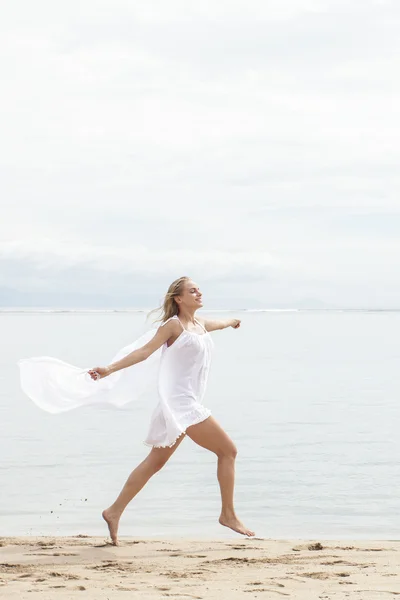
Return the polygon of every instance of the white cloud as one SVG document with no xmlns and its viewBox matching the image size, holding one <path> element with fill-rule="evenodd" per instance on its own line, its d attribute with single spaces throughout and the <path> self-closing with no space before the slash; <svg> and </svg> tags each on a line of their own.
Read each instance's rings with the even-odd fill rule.
<svg viewBox="0 0 400 600">
<path fill-rule="evenodd" d="M 273 260 L 269 253 L 265 252 L 239 251 L 218 251 L 208 252 L 201 249 L 181 251 L 177 250 L 153 250 L 143 246 L 120 247 L 116 246 L 97 246 L 68 241 L 58 241 L 42 239 L 10 242 L 0 242 L 0 260 L 26 261 L 36 268 L 43 270 L 48 268 L 61 270 L 72 267 L 90 268 L 95 270 L 122 274 L 139 273 L 160 275 L 168 271 L 188 271 L 192 269 L 199 271 L 208 277 L 243 269 L 255 271 L 275 266 Z"/>
<path fill-rule="evenodd" d="M 296 298 L 310 295 L 328 302 L 363 303 L 379 282 L 382 303 L 400 302 L 398 285 L 399 237 L 395 235 L 400 211 L 398 160 L 400 85 L 398 74 L 400 5 L 393 1 L 293 0 L 196 2 L 185 0 L 143 2 L 75 0 L 62 4 L 41 0 L 31 4 L 27 0 L 3 6 L 0 22 L 0 63 L 4 89 L 0 99 L 0 173 L 4 208 L 0 225 L 0 281 L 28 288 L 36 283 L 56 286 L 55 270 L 73 269 L 70 286 L 79 292 L 81 268 L 95 281 L 100 272 L 159 276 L 188 269 L 200 278 L 229 281 L 236 295 L 242 299 L 244 275 L 260 280 L 257 295 L 269 294 L 273 279 Z"/>
</svg>

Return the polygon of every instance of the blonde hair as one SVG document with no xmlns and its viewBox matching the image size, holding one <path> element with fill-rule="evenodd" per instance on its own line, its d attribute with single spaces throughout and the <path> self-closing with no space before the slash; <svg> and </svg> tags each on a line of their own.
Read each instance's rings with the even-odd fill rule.
<svg viewBox="0 0 400 600">
<path fill-rule="evenodd" d="M 179 313 L 179 309 L 178 305 L 175 300 L 175 297 L 182 294 L 184 284 L 191 279 L 187 276 L 183 276 L 175 280 L 169 287 L 164 299 L 162 306 L 154 310 L 149 314 L 156 312 L 160 312 L 161 316 L 155 320 L 164 323 L 169 319 Z"/>
</svg>

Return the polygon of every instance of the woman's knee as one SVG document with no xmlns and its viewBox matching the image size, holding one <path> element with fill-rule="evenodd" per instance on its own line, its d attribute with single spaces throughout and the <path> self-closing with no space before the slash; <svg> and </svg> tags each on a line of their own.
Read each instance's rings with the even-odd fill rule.
<svg viewBox="0 0 400 600">
<path fill-rule="evenodd" d="M 217 453 L 219 458 L 229 458 L 235 460 L 237 456 L 238 450 L 237 452 L 237 448 L 233 442 L 225 446 Z"/>
<path fill-rule="evenodd" d="M 229 454 L 231 458 L 236 459 L 238 452 L 237 448 L 234 443 L 232 446 L 230 450 L 230 454 Z"/>
<path fill-rule="evenodd" d="M 168 460 L 169 456 L 167 456 L 163 453 L 159 452 L 151 452 L 147 458 L 148 459 L 145 459 L 151 471 L 155 473 L 161 470 L 165 465 Z"/>
</svg>

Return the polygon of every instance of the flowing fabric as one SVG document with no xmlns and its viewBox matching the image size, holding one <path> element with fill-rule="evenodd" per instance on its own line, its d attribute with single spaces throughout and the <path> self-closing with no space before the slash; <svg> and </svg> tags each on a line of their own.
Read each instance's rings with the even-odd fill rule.
<svg viewBox="0 0 400 600">
<path fill-rule="evenodd" d="M 212 413 L 202 404 L 211 361 L 211 350 L 213 345 L 211 337 L 205 330 L 202 335 L 187 331 L 182 325 L 182 333 L 170 347 L 165 344 L 144 361 L 116 372 L 102 379 L 93 381 L 88 373 L 89 368 L 83 369 L 52 357 L 34 357 L 18 361 L 22 391 L 39 407 L 49 413 L 59 413 L 84 406 L 95 405 L 108 405 L 119 407 L 143 397 L 153 396 L 159 400 L 153 412 L 145 444 L 157 447 L 172 446 L 181 434 L 190 426 L 205 420 Z M 151 329 L 131 344 L 121 349 L 109 362 L 114 363 L 147 343 L 154 337 L 156 330 Z"/>
<path fill-rule="evenodd" d="M 53 357 L 35 357 L 19 361 L 21 387 L 27 396 L 40 408 L 51 413 L 59 413 L 80 407 L 95 404 L 107 404 L 120 407 L 132 401 L 138 400 L 157 380 L 161 354 L 161 347 L 146 360 L 137 364 L 132 368 L 127 368 L 113 373 L 107 377 L 96 381 L 92 380 L 88 372 L 89 368 L 83 369 Z M 111 363 L 118 361 L 133 351 L 141 347 L 153 338 L 155 334 L 154 329 L 147 332 L 134 342 L 123 348 L 112 358 Z"/>
</svg>

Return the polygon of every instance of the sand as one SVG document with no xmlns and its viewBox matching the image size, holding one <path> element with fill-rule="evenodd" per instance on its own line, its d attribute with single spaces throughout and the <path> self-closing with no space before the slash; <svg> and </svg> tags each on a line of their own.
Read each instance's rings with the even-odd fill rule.
<svg viewBox="0 0 400 600">
<path fill-rule="evenodd" d="M 169 598 L 178 600 L 193 599 L 221 600 L 282 599 L 286 598 L 304 600 L 322 599 L 383 600 L 400 596 L 400 541 L 370 542 L 348 541 L 287 541 L 234 537 L 222 540 L 150 539 L 121 538 L 121 546 L 113 547 L 102 538 L 78 536 L 52 538 L 48 537 L 0 538 L 0 598 L 9 599 L 45 600 L 78 598 L 94 600 L 129 599 L 151 600 Z"/>
</svg>

